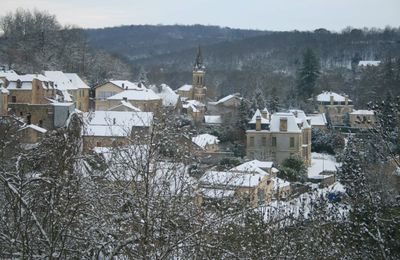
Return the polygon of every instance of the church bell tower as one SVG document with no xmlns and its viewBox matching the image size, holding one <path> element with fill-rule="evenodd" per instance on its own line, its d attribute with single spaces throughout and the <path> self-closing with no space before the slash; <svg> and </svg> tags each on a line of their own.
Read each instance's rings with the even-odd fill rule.
<svg viewBox="0 0 400 260">
<path fill-rule="evenodd" d="M 194 99 L 203 103 L 206 101 L 206 93 L 207 89 L 205 86 L 205 80 L 204 82 L 206 70 L 205 69 L 203 62 L 202 54 L 200 46 L 199 45 L 196 58 L 193 69 L 193 83 L 192 81 L 193 89 L 193 99 Z"/>
</svg>

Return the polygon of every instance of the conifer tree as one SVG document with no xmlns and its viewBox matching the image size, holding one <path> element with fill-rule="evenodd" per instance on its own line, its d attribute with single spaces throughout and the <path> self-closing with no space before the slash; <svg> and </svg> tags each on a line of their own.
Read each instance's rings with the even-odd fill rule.
<svg viewBox="0 0 400 260">
<path fill-rule="evenodd" d="M 303 57 L 302 66 L 298 73 L 298 79 L 297 88 L 299 97 L 305 99 L 310 97 L 315 92 L 315 88 L 316 82 L 320 74 L 319 67 L 319 63 L 318 59 L 312 49 L 308 49 L 304 52 Z"/>
</svg>

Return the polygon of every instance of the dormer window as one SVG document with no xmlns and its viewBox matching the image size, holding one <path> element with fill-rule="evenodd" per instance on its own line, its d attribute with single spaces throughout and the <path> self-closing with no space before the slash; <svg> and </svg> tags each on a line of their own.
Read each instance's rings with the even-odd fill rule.
<svg viewBox="0 0 400 260">
<path fill-rule="evenodd" d="M 280 131 L 285 132 L 287 131 L 287 118 L 280 118 Z"/>
<path fill-rule="evenodd" d="M 22 87 L 22 83 L 21 80 L 18 79 L 16 82 L 16 86 L 17 88 L 21 88 Z"/>
</svg>

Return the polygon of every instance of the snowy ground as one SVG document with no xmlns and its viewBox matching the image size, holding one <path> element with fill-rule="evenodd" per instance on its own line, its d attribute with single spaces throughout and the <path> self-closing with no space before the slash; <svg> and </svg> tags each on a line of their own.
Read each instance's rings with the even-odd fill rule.
<svg viewBox="0 0 400 260">
<path fill-rule="evenodd" d="M 336 173 L 338 167 L 340 167 L 340 163 L 336 162 L 336 160 L 334 156 L 327 154 L 316 153 L 312 153 L 312 156 L 311 165 L 308 169 L 308 178 L 311 179 L 322 179 L 327 178 L 335 173 Z M 326 174 L 321 174 L 324 173 Z"/>
</svg>

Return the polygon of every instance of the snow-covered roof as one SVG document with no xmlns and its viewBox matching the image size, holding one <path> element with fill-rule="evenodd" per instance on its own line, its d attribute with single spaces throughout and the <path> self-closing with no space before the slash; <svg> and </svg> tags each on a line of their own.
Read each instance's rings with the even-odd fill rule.
<svg viewBox="0 0 400 260">
<path fill-rule="evenodd" d="M 154 85 L 149 88 L 156 93 L 162 100 L 163 106 L 167 106 L 165 107 L 171 106 L 175 107 L 180 97 L 167 85 L 166 84 L 162 84 L 158 87 Z"/>
<path fill-rule="evenodd" d="M 101 125 L 110 126 L 114 125 L 127 126 L 145 126 L 147 127 L 151 125 L 153 118 L 153 112 L 142 112 L 120 111 L 95 111 L 92 116 L 90 121 L 90 125 Z"/>
<path fill-rule="evenodd" d="M 72 83 L 75 86 L 79 89 L 89 89 L 90 87 L 75 73 L 64 73 L 64 74 Z"/>
<path fill-rule="evenodd" d="M 253 161 L 246 162 L 231 169 L 230 170 L 230 171 L 249 172 L 263 174 L 267 174 L 269 173 L 265 171 L 267 170 L 267 171 L 273 167 L 273 162 L 267 161 L 251 160 Z"/>
<path fill-rule="evenodd" d="M 336 92 L 325 91 L 318 95 L 317 94 L 316 100 L 319 102 L 330 102 L 331 95 L 332 97 L 333 95 L 333 101 L 336 102 L 345 102 L 346 97 L 342 95 L 335 93 Z M 350 99 L 347 100 L 350 102 L 352 102 L 352 100 Z"/>
<path fill-rule="evenodd" d="M 302 124 L 302 128 L 309 128 L 311 127 L 307 119 L 307 117 L 303 110 L 294 109 L 289 111 L 296 117 L 296 120 L 298 124 Z"/>
<path fill-rule="evenodd" d="M 119 111 L 95 111 L 91 116 L 90 122 L 86 126 L 83 132 L 83 136 L 113 136 L 120 137 L 127 136 L 130 134 L 132 127 L 148 127 L 151 125 L 153 118 L 153 113 L 149 112 L 141 112 Z"/>
<path fill-rule="evenodd" d="M 204 174 L 200 181 L 203 185 L 219 186 L 223 186 L 227 187 L 231 186 L 238 187 L 253 187 L 258 186 L 264 177 L 269 176 L 268 170 L 271 169 L 275 174 L 278 170 L 273 167 L 273 162 L 253 160 L 242 164 L 231 169 L 227 171 L 209 171 Z"/>
<path fill-rule="evenodd" d="M 259 117 L 261 120 L 261 124 L 268 124 L 270 123 L 268 119 L 265 119 L 262 115 L 262 114 L 259 109 L 257 109 L 251 120 L 250 119 L 249 124 L 255 124 L 256 122 L 257 117 Z"/>
<path fill-rule="evenodd" d="M 359 61 L 358 66 L 364 67 L 369 66 L 376 66 L 380 65 L 381 61 L 369 60 L 361 60 L 363 61 Z"/>
<path fill-rule="evenodd" d="M 50 103 L 50 105 L 54 106 L 58 106 L 62 107 L 60 106 L 67 107 L 74 106 L 74 103 L 68 102 L 56 102 L 58 101 Z"/>
<path fill-rule="evenodd" d="M 223 187 L 257 187 L 264 177 L 268 176 L 268 173 L 264 172 L 265 173 L 258 173 L 254 172 L 254 173 L 243 172 L 221 171 L 208 171 L 200 178 L 200 182 L 204 185 L 216 186 Z"/>
<path fill-rule="evenodd" d="M 331 155 L 326 154 L 316 153 L 313 152 L 311 155 L 312 159 L 311 160 L 311 165 L 308 169 L 308 178 L 315 179 L 321 179 L 329 177 L 329 175 L 321 175 L 321 173 L 326 172 L 332 172 L 332 174 L 336 172 L 338 167 L 340 166 L 340 163 L 337 163 L 335 157 Z"/>
<path fill-rule="evenodd" d="M 191 85 L 186 84 L 177 89 L 179 91 L 189 91 L 194 87 Z"/>
<path fill-rule="evenodd" d="M 217 144 L 220 142 L 218 138 L 218 137 L 208 134 L 202 134 L 192 138 L 192 142 L 199 146 L 200 147 L 204 149 L 206 146 L 207 145 Z"/>
<path fill-rule="evenodd" d="M 147 89 L 146 88 L 142 89 L 129 89 L 114 95 L 107 98 L 109 100 L 122 100 L 125 98 L 128 100 L 140 100 L 144 101 L 153 100 L 160 100 L 161 98 L 157 95 L 151 89 Z"/>
<path fill-rule="evenodd" d="M 374 115 L 374 111 L 372 110 L 352 110 L 354 111 L 349 114 L 353 115 Z"/>
<path fill-rule="evenodd" d="M 138 108 L 134 106 L 129 102 L 128 101 L 120 100 L 121 104 L 118 105 L 109 109 L 111 111 L 112 111 L 116 108 L 123 106 L 131 110 L 132 111 L 136 112 L 140 112 L 142 111 Z"/>
<path fill-rule="evenodd" d="M 46 133 L 47 131 L 47 130 L 43 128 L 33 124 L 28 124 L 30 125 L 27 125 L 20 129 L 21 130 L 27 129 L 29 128 L 41 133 Z"/>
<path fill-rule="evenodd" d="M 270 129 L 271 132 L 281 132 L 280 129 L 280 120 L 282 119 L 287 121 L 287 131 L 284 132 L 295 133 L 300 133 L 301 129 L 299 128 L 298 123 L 295 116 L 294 117 L 293 113 L 289 112 L 290 113 L 275 113 L 271 116 Z"/>
<path fill-rule="evenodd" d="M 72 79 L 68 78 L 62 71 L 45 71 L 45 76 L 49 78 L 52 82 L 53 81 L 56 86 L 57 89 L 62 90 L 75 90 L 79 88 L 72 83 Z"/>
<path fill-rule="evenodd" d="M 0 70 L 0 77 L 2 77 L 6 78 L 7 76 L 9 77 L 14 75 L 18 75 L 17 74 L 15 71 L 11 70 L 7 70 L 3 71 L 5 70 Z"/>
<path fill-rule="evenodd" d="M 104 137 L 102 136 L 113 137 L 125 137 L 130 135 L 131 128 L 130 130 L 129 127 L 127 127 L 119 125 L 114 126 L 100 125 L 88 125 L 85 130 L 84 134 L 82 135 L 87 136 L 99 136 Z"/>
<path fill-rule="evenodd" d="M 9 83 L 7 87 L 7 89 L 12 90 L 32 90 L 32 82 L 35 78 L 43 82 L 50 82 L 52 81 L 48 78 L 40 74 L 31 74 L 19 75 L 15 73 L 10 73 L 5 76 L 5 78 Z M 20 81 L 20 85 L 18 87 L 18 81 Z"/>
<path fill-rule="evenodd" d="M 274 190 L 276 190 L 281 189 L 286 187 L 290 187 L 290 182 L 289 182 L 277 177 L 271 178 L 272 182 L 273 180 L 274 186 Z"/>
<path fill-rule="evenodd" d="M 136 82 L 131 82 L 127 80 L 112 80 L 109 82 L 123 89 L 134 90 L 138 90 L 146 88 L 143 85 Z"/>
<path fill-rule="evenodd" d="M 327 125 L 327 121 L 326 117 L 324 113 L 321 113 L 317 114 L 309 114 L 308 117 L 311 121 L 311 126 L 325 126 Z"/>
<path fill-rule="evenodd" d="M 236 98 L 241 99 L 240 94 L 238 93 L 234 93 L 236 94 L 231 94 L 224 97 L 213 103 L 216 104 L 221 104 L 233 98 Z"/>
<path fill-rule="evenodd" d="M 186 100 L 182 106 L 182 107 L 187 109 L 190 108 L 191 108 L 193 112 L 199 112 L 201 107 L 205 107 L 205 104 L 202 103 L 196 100 Z"/>
<path fill-rule="evenodd" d="M 262 111 L 262 113 L 266 113 L 269 114 L 269 112 L 266 106 Z"/>
<path fill-rule="evenodd" d="M 7 94 L 9 94 L 9 92 L 6 88 L 2 87 L 1 83 L 0 85 L 0 93 Z"/>
<path fill-rule="evenodd" d="M 205 119 L 205 123 L 208 124 L 222 124 L 222 119 L 221 115 L 205 115 L 204 117 Z"/>
<path fill-rule="evenodd" d="M 73 98 L 71 94 L 67 92 L 69 91 L 65 90 L 61 90 L 62 96 L 63 94 L 64 101 L 68 102 L 72 102 L 73 100 Z"/>
</svg>

